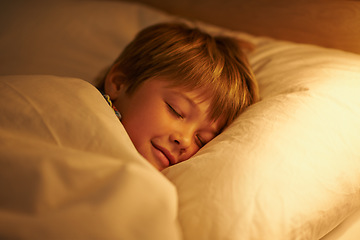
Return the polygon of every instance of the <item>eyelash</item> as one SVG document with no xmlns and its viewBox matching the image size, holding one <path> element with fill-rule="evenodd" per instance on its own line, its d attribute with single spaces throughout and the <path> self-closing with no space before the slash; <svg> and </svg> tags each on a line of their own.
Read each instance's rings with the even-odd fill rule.
<svg viewBox="0 0 360 240">
<path fill-rule="evenodd" d="M 168 103 L 166 103 L 166 104 L 171 112 L 177 117 L 183 119 L 184 117 L 179 113 Z"/>
<path fill-rule="evenodd" d="M 198 134 L 197 136 L 196 134 L 196 137 L 199 143 L 198 145 L 200 148 L 204 146 L 205 144 L 205 143 Z"/>
<path fill-rule="evenodd" d="M 177 117 L 181 119 L 185 118 L 173 108 L 170 104 L 166 102 L 166 104 L 171 113 L 175 115 Z M 204 146 L 206 144 L 199 135 L 196 135 L 196 140 L 197 138 L 198 145 L 200 148 Z"/>
</svg>

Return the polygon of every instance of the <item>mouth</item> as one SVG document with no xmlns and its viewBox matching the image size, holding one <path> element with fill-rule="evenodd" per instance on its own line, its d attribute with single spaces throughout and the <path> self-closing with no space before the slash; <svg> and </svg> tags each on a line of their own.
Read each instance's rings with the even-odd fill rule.
<svg viewBox="0 0 360 240">
<path fill-rule="evenodd" d="M 175 164 L 176 163 L 176 159 L 174 157 L 167 149 L 160 146 L 152 142 L 151 143 L 155 150 L 155 155 L 158 159 L 159 160 L 167 167 Z"/>
</svg>

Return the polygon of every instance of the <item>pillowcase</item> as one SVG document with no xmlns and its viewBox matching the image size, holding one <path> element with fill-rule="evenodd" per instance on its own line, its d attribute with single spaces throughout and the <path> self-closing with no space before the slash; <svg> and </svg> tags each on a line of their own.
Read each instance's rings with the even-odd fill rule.
<svg viewBox="0 0 360 240">
<path fill-rule="evenodd" d="M 251 107 L 235 121 L 232 125 L 189 160 L 164 171 L 165 175 L 177 186 L 179 198 L 179 218 L 183 228 L 185 239 L 319 239 L 340 223 L 355 210 L 359 208 L 360 200 L 360 68 L 360 56 L 340 51 L 262 38 L 257 40 L 256 49 L 249 57 L 260 85 L 261 101 Z"/>
<path fill-rule="evenodd" d="M 256 50 L 248 56 L 259 83 L 262 101 L 252 106 L 225 131 L 188 161 L 174 166 L 162 172 L 176 185 L 179 197 L 179 220 L 186 240 L 238 239 L 319 239 L 359 207 L 360 198 L 359 135 L 359 83 L 360 61 L 357 55 L 314 46 L 297 44 L 235 32 L 193 21 L 192 24 L 200 26 L 213 33 L 221 33 L 248 40 L 256 45 Z M 2 27 L 4 31 L 1 39 L 0 74 L 50 74 L 83 78 L 95 85 L 99 84 L 97 78 L 115 59 L 124 47 L 140 29 L 158 22 L 174 20 L 178 18 L 139 4 L 116 1 L 61 1 L 21 3 L 14 1 L 7 5 L 3 3 Z"/>
<path fill-rule="evenodd" d="M 127 239 L 131 240 L 146 239 L 181 239 L 177 218 L 177 197 L 175 188 L 165 177 L 140 156 L 114 113 L 98 90 L 88 83 L 82 80 L 70 78 L 31 75 L 33 76 L 0 76 L 0 186 L 0 239 L 37 239 L 41 240 L 86 239 Z"/>
</svg>

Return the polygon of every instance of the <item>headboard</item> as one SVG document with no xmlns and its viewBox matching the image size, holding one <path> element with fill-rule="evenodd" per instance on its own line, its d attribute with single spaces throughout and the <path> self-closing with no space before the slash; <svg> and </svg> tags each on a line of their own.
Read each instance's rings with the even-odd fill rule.
<svg viewBox="0 0 360 240">
<path fill-rule="evenodd" d="M 246 32 L 254 35 L 271 37 L 295 42 L 308 43 L 327 47 L 340 49 L 360 54 L 360 1 L 354 0 L 274 0 L 253 0 L 249 1 L 245 0 L 184 0 L 180 1 L 156 0 L 128 0 L 140 2 L 159 8 L 173 14 L 196 19 L 231 29 Z"/>
</svg>

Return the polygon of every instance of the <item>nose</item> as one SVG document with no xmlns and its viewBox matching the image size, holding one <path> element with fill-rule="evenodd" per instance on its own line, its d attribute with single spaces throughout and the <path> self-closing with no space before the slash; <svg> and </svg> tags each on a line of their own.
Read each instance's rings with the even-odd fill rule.
<svg viewBox="0 0 360 240">
<path fill-rule="evenodd" d="M 189 131 L 187 132 L 176 132 L 170 135 L 170 141 L 176 144 L 181 150 L 185 150 L 186 149 L 191 145 L 192 139 L 192 134 L 188 132 L 191 132 Z"/>
</svg>

